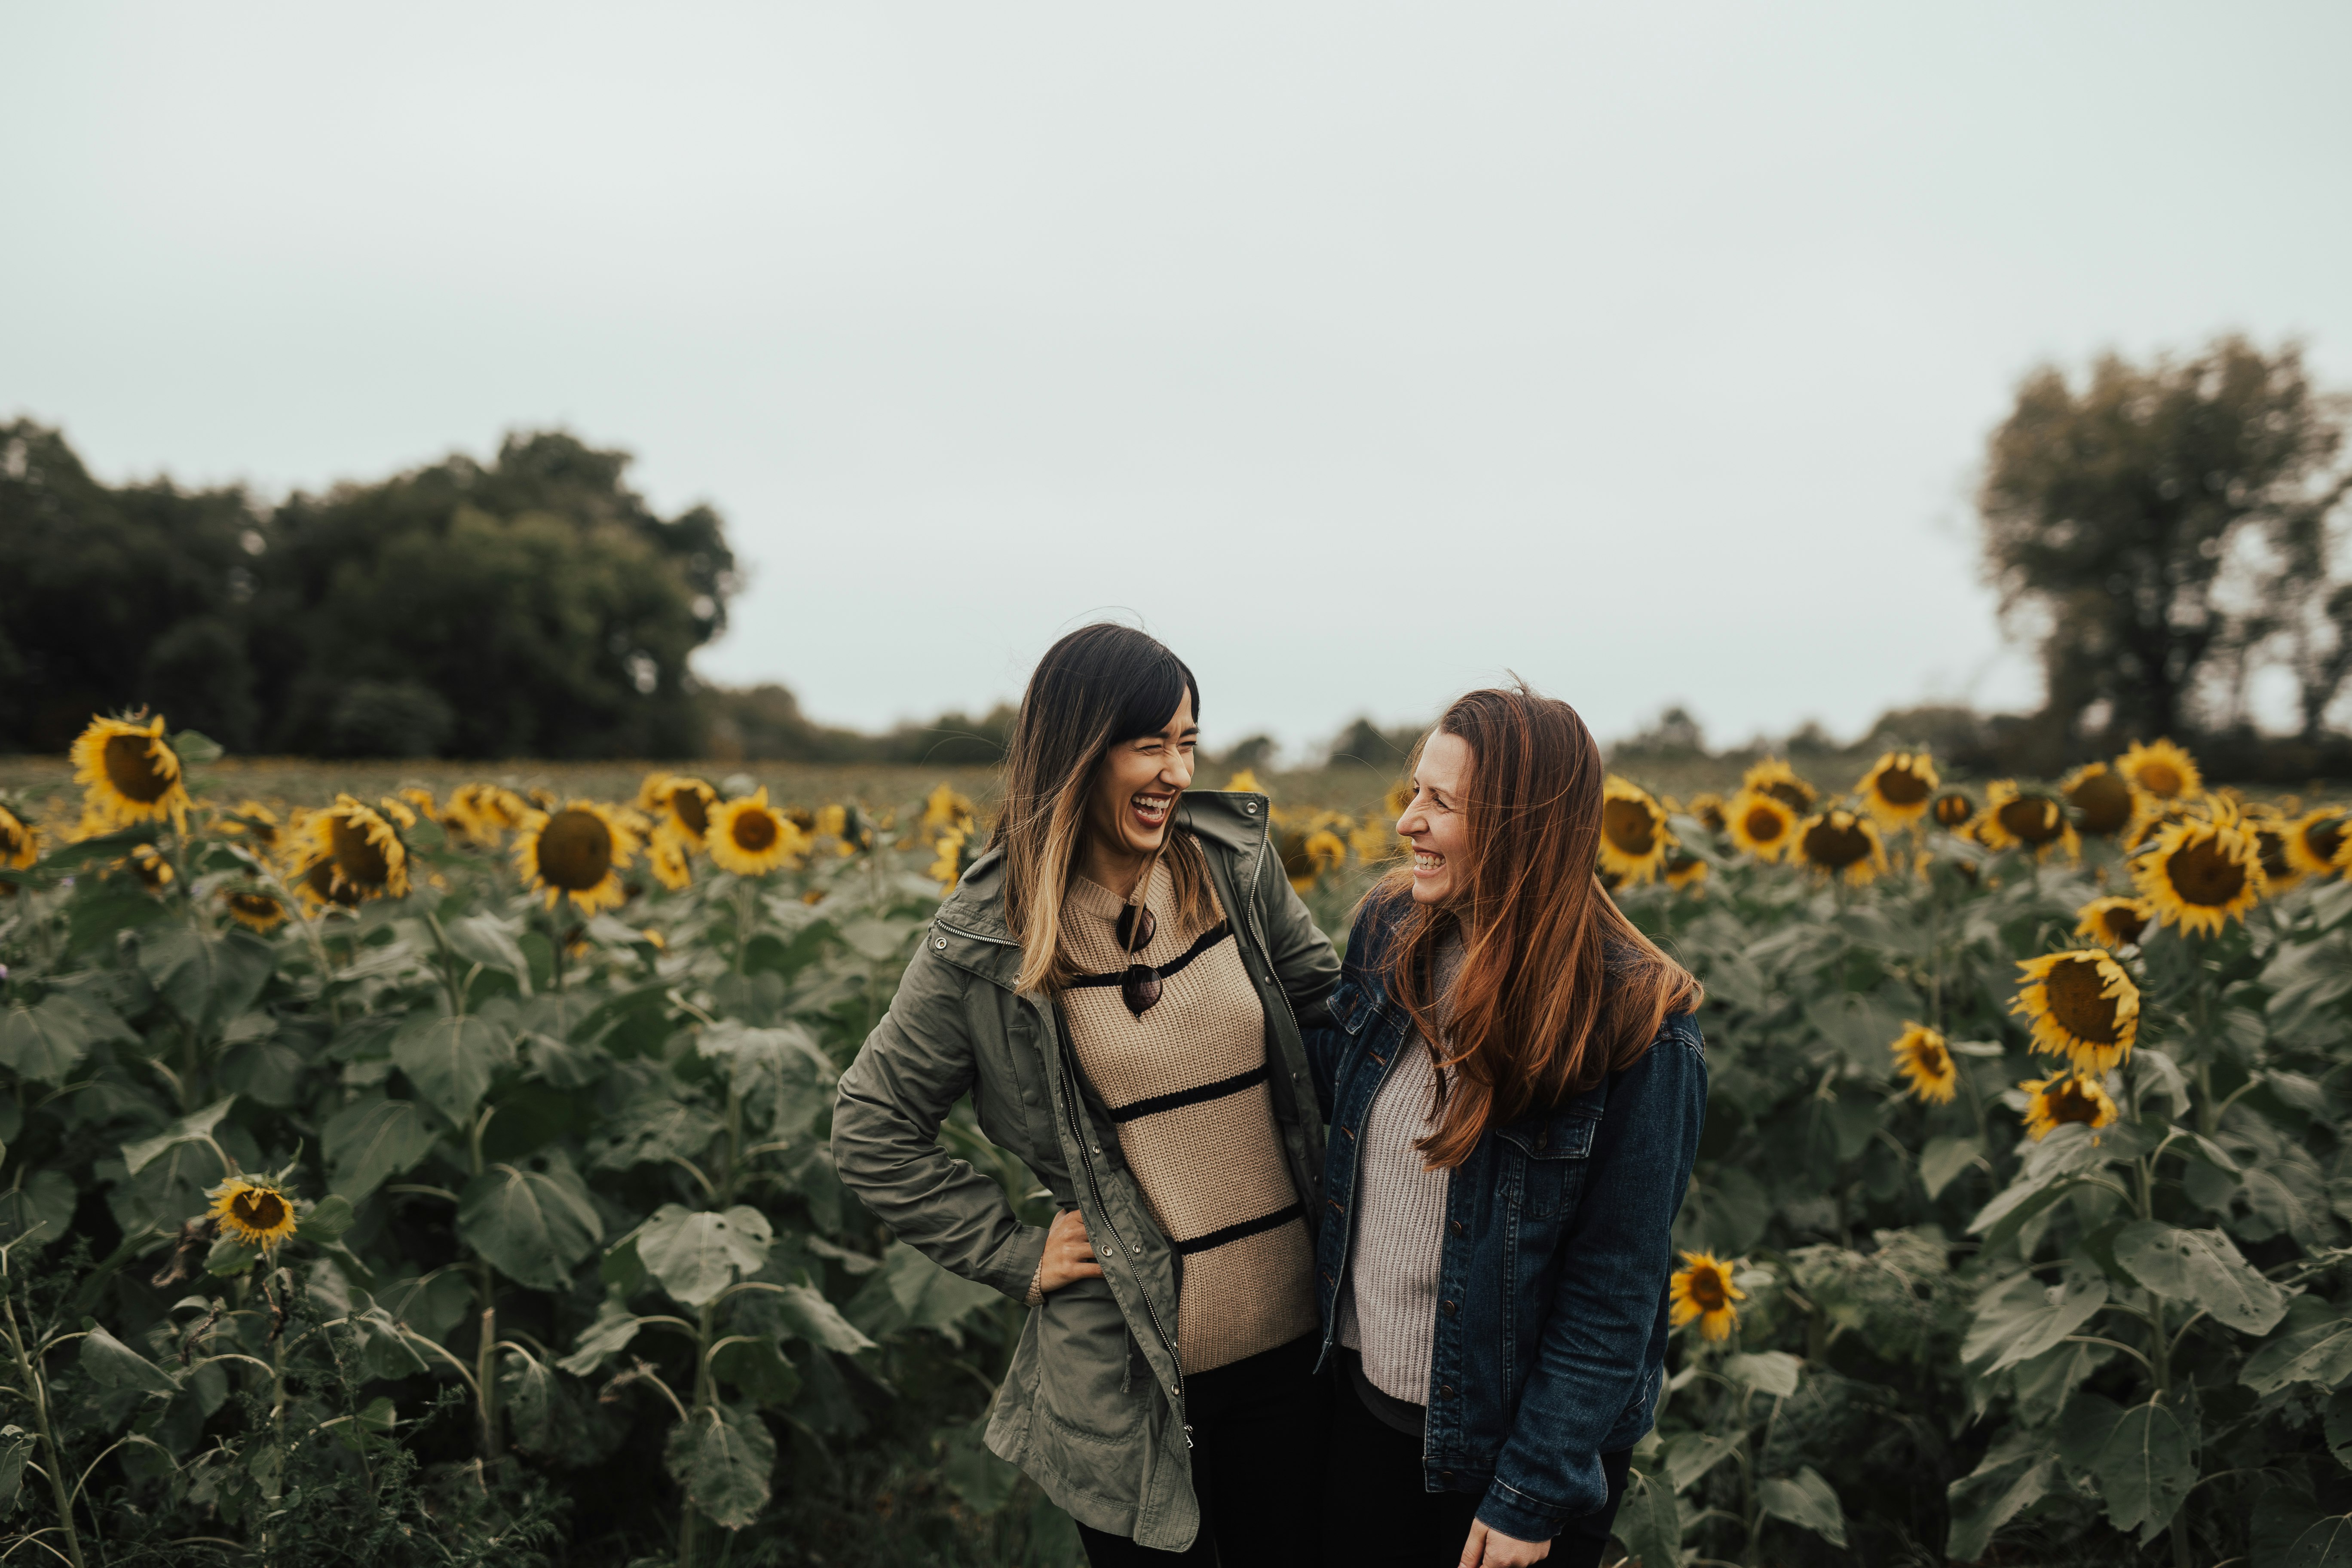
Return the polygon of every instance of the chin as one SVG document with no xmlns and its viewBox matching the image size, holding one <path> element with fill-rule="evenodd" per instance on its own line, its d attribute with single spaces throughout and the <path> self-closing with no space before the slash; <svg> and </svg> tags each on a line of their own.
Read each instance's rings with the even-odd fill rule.
<svg viewBox="0 0 2352 1568">
<path fill-rule="evenodd" d="M 1414 902 L 1425 905 L 1443 904 L 1451 889 L 1443 881 L 1426 882 L 1417 879 L 1411 885 L 1411 895 Z"/>
</svg>

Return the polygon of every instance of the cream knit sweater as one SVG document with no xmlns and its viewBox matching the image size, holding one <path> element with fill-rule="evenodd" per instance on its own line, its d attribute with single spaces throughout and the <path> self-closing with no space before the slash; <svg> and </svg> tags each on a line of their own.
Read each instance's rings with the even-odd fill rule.
<svg viewBox="0 0 2352 1568">
<path fill-rule="evenodd" d="M 1127 966 L 1115 927 L 1125 903 L 1115 893 L 1082 879 L 1074 882 L 1062 908 L 1063 931 L 1080 967 L 1099 983 L 1073 984 L 1061 997 L 1078 1064 L 1111 1111 L 1128 1164 L 1180 1259 L 1178 1349 L 1186 1372 L 1206 1371 L 1286 1343 L 1316 1328 L 1311 1244 L 1275 1121 L 1267 1081 L 1265 1011 L 1243 965 L 1237 941 L 1213 897 L 1206 926 L 1180 924 L 1170 871 L 1158 867 L 1146 900 L 1158 923 L 1153 942 L 1133 957 L 1161 971 L 1161 999 L 1139 1016 L 1129 1013 L 1115 981 Z"/>
</svg>

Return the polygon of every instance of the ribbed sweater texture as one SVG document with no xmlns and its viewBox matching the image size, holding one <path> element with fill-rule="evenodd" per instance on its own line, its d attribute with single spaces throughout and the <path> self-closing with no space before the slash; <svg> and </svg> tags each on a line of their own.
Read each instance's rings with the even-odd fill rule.
<svg viewBox="0 0 2352 1568">
<path fill-rule="evenodd" d="M 1202 945 L 1225 921 L 1213 894 L 1207 918 L 1187 926 L 1179 921 L 1171 874 L 1158 866 L 1145 900 L 1158 924 L 1152 941 L 1130 958 L 1122 952 L 1115 926 L 1126 904 L 1117 894 L 1081 878 L 1074 882 L 1061 910 L 1065 939 L 1082 973 L 1113 978 L 1137 961 L 1162 970 L 1160 999 L 1139 1016 L 1129 1012 L 1117 984 L 1072 984 L 1061 998 L 1078 1064 L 1110 1110 L 1128 1164 L 1180 1259 L 1178 1353 L 1186 1372 L 1206 1371 L 1286 1343 L 1316 1327 L 1311 1245 L 1276 1122 L 1267 1081 L 1265 1016 L 1230 928 Z"/>
<path fill-rule="evenodd" d="M 1450 1171 L 1429 1171 L 1416 1142 L 1434 1130 L 1440 1068 L 1430 1041 L 1418 1029 L 1399 1047 L 1401 1054 L 1367 1111 L 1362 1126 L 1352 1248 L 1339 1308 L 1339 1342 L 1360 1352 L 1366 1379 L 1384 1394 L 1422 1406 L 1428 1399 Z M 1440 998 L 1449 994 L 1464 952 L 1456 941 L 1439 949 L 1437 981 Z"/>
</svg>

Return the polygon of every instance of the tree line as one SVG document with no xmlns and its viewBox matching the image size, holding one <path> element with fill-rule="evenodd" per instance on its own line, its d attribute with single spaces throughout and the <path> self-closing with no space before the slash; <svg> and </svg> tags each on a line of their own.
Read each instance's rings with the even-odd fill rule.
<svg viewBox="0 0 2352 1568">
<path fill-rule="evenodd" d="M 870 734 L 812 722 L 782 684 L 728 691 L 698 681 L 689 658 L 722 630 L 740 576 L 719 513 L 704 505 L 663 518 L 625 483 L 630 457 L 557 431 L 509 435 L 488 464 L 460 454 L 374 483 L 346 483 L 266 506 L 240 489 L 184 489 L 166 479 L 110 487 L 91 476 L 59 431 L 26 419 L 0 426 L 0 750 L 60 752 L 91 712 L 152 707 L 241 751 L 334 756 L 721 757 L 963 766 L 1000 756 L 1013 716 L 1008 707 Z M 2051 365 L 2029 374 L 1989 444 L 1979 492 L 1986 568 L 2012 631 L 2037 643 L 2047 692 L 2037 713 L 1986 717 L 1944 708 L 1889 716 L 1932 723 L 1948 754 L 1993 771 L 2050 773 L 2135 738 L 2194 737 L 2230 777 L 2352 774 L 2352 742 L 2336 728 L 2352 668 L 2352 583 L 2342 576 L 2347 398 L 2316 386 L 2295 343 L 2270 351 L 2230 335 L 2189 356 L 2100 357 L 2079 380 Z M 2295 734 L 2263 736 L 2248 718 L 2254 681 L 2281 669 L 2295 696 Z M 1334 759 L 1392 759 L 1412 738 L 1358 721 L 1330 748 Z M 1255 736 L 1227 753 L 1248 765 L 1274 749 Z"/>
</svg>

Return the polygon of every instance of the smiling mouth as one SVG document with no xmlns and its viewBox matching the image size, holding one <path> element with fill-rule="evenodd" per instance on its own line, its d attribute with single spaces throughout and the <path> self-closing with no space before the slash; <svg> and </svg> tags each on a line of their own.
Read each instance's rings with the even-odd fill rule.
<svg viewBox="0 0 2352 1568">
<path fill-rule="evenodd" d="M 1446 861 L 1444 855 L 1432 851 L 1416 848 L 1412 856 L 1413 871 L 1416 876 L 1425 876 L 1433 875 L 1444 868 Z"/>
<path fill-rule="evenodd" d="M 1130 797 L 1129 807 L 1131 815 L 1139 826 L 1147 831 L 1155 831 L 1166 826 L 1176 795 L 1139 793 Z"/>
</svg>

